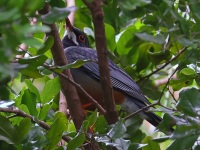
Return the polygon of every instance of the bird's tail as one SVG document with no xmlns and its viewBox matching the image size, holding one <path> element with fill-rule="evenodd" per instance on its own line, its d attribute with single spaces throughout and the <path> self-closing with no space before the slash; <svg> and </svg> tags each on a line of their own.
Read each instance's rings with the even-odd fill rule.
<svg viewBox="0 0 200 150">
<path fill-rule="evenodd" d="M 154 113 L 150 111 L 146 112 L 144 112 L 145 118 L 143 119 L 145 119 L 154 126 L 157 127 L 160 123 L 162 120 L 162 118 L 161 118 Z"/>
</svg>

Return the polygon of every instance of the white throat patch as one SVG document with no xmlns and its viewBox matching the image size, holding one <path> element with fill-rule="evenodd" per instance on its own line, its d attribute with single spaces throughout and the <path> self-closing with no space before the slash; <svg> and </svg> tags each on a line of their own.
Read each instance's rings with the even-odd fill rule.
<svg viewBox="0 0 200 150">
<path fill-rule="evenodd" d="M 79 44 L 76 39 L 76 35 L 73 33 L 75 32 L 73 32 L 68 29 L 67 29 L 65 33 L 68 37 L 70 39 L 77 45 L 79 45 Z"/>
</svg>

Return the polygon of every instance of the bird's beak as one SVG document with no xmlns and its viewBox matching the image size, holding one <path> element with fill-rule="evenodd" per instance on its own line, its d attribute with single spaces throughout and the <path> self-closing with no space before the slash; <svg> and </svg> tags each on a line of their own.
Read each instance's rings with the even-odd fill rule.
<svg viewBox="0 0 200 150">
<path fill-rule="evenodd" d="M 73 31 L 74 28 L 70 21 L 68 17 L 66 19 L 66 29 L 71 30 L 69 31 Z"/>
</svg>

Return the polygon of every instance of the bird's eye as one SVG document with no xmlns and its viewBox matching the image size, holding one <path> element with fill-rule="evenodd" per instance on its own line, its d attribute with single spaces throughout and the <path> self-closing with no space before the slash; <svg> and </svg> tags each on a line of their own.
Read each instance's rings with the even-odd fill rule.
<svg viewBox="0 0 200 150">
<path fill-rule="evenodd" d="M 78 38 L 81 42 L 85 42 L 85 38 L 84 35 L 83 36 L 82 34 L 78 36 Z"/>
</svg>

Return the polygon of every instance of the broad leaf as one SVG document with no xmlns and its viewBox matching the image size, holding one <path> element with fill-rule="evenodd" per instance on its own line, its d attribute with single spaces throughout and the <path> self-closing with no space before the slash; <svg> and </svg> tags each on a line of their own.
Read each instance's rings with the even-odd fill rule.
<svg viewBox="0 0 200 150">
<path fill-rule="evenodd" d="M 124 124 L 124 120 L 122 119 L 121 119 L 115 124 L 114 125 L 107 134 L 110 138 L 115 139 L 122 137 L 125 133 L 126 132 L 126 128 Z"/>
<path fill-rule="evenodd" d="M 50 24 L 55 23 L 53 22 L 59 21 L 64 19 L 68 16 L 71 11 L 75 11 L 76 9 L 76 7 L 74 6 L 66 8 L 61 8 L 53 7 L 47 14 L 43 15 L 40 17 L 40 21 Z"/>
<path fill-rule="evenodd" d="M 56 113 L 56 114 L 54 118 L 53 124 L 50 127 L 50 128 L 47 133 L 47 138 L 49 141 L 49 143 L 47 147 L 45 148 L 48 150 L 48 149 L 52 149 L 56 148 L 57 145 L 60 140 L 61 140 L 63 132 L 66 130 L 67 130 L 68 121 L 67 120 L 65 114 L 64 114 L 60 112 Z"/>
<path fill-rule="evenodd" d="M 41 93 L 41 100 L 43 104 L 50 102 L 53 98 L 53 97 L 57 95 L 60 90 L 61 87 L 60 86 L 59 78 L 57 77 L 55 78 L 50 80 L 46 82 L 46 83 Z"/>
<path fill-rule="evenodd" d="M 199 100 L 200 94 L 199 90 L 198 90 L 194 88 L 190 88 L 192 89 L 187 89 L 182 91 L 180 94 L 180 99 L 178 103 L 177 104 L 177 108 L 179 111 L 183 111 L 186 115 L 193 116 L 197 116 L 199 115 L 198 112 L 200 109 L 200 102 Z"/>
<path fill-rule="evenodd" d="M 1 121 L 0 128 L 0 140 L 3 140 L 10 144 L 17 144 L 22 141 L 24 137 L 28 132 L 30 128 L 31 123 L 30 119 L 26 118 L 22 119 L 19 124 L 20 125 L 13 126 L 9 120 L 3 116 L 0 115 L 0 123 Z"/>
<path fill-rule="evenodd" d="M 141 149 L 143 150 L 160 150 L 160 147 L 158 143 L 152 140 L 152 137 L 148 136 L 144 139 L 143 139 L 142 143 L 145 144 L 149 144 Z"/>
<path fill-rule="evenodd" d="M 68 144 L 67 148 L 71 150 L 74 150 L 79 147 L 83 144 L 86 138 L 84 133 L 79 133 L 81 134 L 78 133 Z"/>
</svg>

